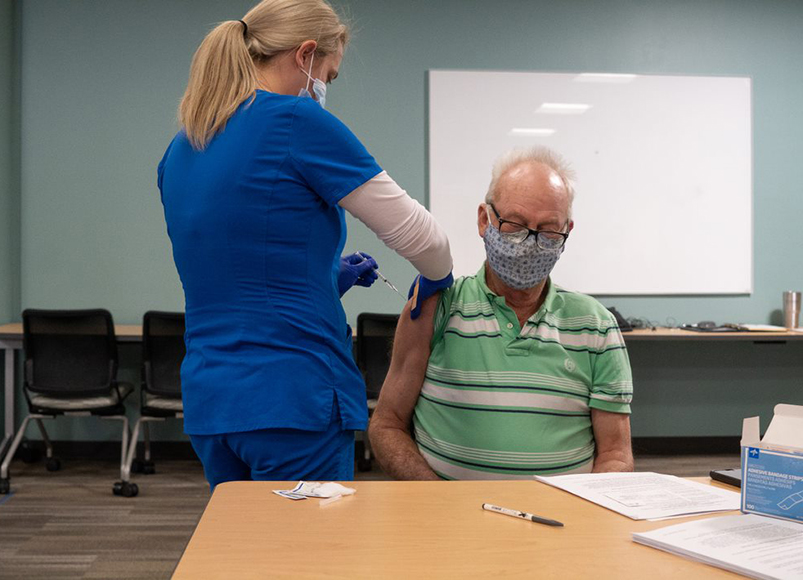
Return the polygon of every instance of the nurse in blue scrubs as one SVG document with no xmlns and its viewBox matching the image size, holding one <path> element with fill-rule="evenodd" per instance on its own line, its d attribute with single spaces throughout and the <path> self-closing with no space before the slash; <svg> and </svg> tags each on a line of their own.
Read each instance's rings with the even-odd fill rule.
<svg viewBox="0 0 803 580">
<path fill-rule="evenodd" d="M 341 256 L 346 238 L 346 210 L 373 230 L 380 240 L 411 262 L 419 272 L 417 302 L 451 284 L 452 261 L 446 236 L 428 212 L 399 187 L 344 124 L 325 110 L 326 88 L 337 77 L 349 31 L 325 0 L 263 0 L 240 20 L 224 21 L 210 32 L 195 53 L 179 114 L 181 127 L 158 166 L 158 180 L 173 256 L 185 291 L 187 353 L 181 369 L 185 428 L 202 462 L 211 487 L 230 480 L 352 480 L 354 431 L 367 428 L 365 386 L 352 358 L 352 340 L 339 298 L 355 284 L 369 286 L 375 278 L 376 261 L 360 254 Z"/>
</svg>

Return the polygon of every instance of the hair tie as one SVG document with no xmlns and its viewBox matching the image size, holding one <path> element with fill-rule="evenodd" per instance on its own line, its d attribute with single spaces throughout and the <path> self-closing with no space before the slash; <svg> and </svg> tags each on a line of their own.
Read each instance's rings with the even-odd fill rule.
<svg viewBox="0 0 803 580">
<path fill-rule="evenodd" d="M 247 24 L 242 20 L 238 20 L 243 26 L 243 38 L 245 39 L 247 38 L 248 28 Z"/>
</svg>

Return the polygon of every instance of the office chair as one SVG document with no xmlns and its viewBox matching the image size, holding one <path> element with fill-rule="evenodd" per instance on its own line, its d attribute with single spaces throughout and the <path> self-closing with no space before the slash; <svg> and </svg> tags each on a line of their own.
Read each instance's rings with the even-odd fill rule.
<svg viewBox="0 0 803 580">
<path fill-rule="evenodd" d="M 10 490 L 9 466 L 31 419 L 37 423 L 46 447 L 47 471 L 58 471 L 62 464 L 53 454 L 53 448 L 43 423 L 43 419 L 54 419 L 58 416 L 72 417 L 95 416 L 105 419 L 122 421 L 121 471 L 124 465 L 128 439 L 129 427 L 122 402 L 133 391 L 133 385 L 117 381 L 118 355 L 112 314 L 105 310 L 40 310 L 28 309 L 23 312 L 24 382 L 23 391 L 30 409 L 16 434 L 5 458 L 0 466 L 0 493 L 7 494 Z"/>
<path fill-rule="evenodd" d="M 138 485 L 129 481 L 132 472 L 148 475 L 155 473 L 155 467 L 151 457 L 149 423 L 170 418 L 183 419 L 183 407 L 181 395 L 180 367 L 186 352 L 184 340 L 185 318 L 183 313 L 149 311 L 143 317 L 143 351 L 141 402 L 140 416 L 135 425 L 121 476 L 121 481 L 114 483 L 113 494 L 132 498 L 138 494 Z M 135 459 L 140 427 L 142 427 L 144 443 L 144 460 Z"/>
<path fill-rule="evenodd" d="M 363 375 L 366 385 L 366 394 L 369 412 L 369 418 L 375 408 L 381 388 L 389 368 L 392 346 L 399 315 L 367 313 L 360 313 L 357 319 L 357 330 L 356 363 Z M 358 440 L 359 455 L 357 465 L 359 471 L 369 471 L 371 467 L 371 454 L 370 443 L 366 435 L 362 433 L 362 441 Z"/>
</svg>

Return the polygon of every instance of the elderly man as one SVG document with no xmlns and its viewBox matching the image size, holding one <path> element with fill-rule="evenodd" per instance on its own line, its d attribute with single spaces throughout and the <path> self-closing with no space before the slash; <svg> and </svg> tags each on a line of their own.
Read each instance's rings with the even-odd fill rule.
<svg viewBox="0 0 803 580">
<path fill-rule="evenodd" d="M 383 469 L 396 479 L 517 479 L 540 475 L 633 470 L 629 417 L 633 383 L 624 341 L 613 317 L 596 299 L 555 286 L 549 276 L 574 225 L 570 215 L 573 196 L 570 171 L 560 157 L 543 147 L 510 152 L 496 162 L 485 202 L 478 208 L 478 230 L 485 243 L 487 261 L 475 275 L 458 279 L 453 287 L 425 302 L 418 320 L 409 319 L 409 303 L 399 321 L 390 368 L 369 428 L 370 442 Z"/>
</svg>

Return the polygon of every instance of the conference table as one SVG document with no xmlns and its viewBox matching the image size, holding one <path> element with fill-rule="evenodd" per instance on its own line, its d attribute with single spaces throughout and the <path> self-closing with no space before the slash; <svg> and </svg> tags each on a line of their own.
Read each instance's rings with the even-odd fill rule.
<svg viewBox="0 0 803 580">
<path fill-rule="evenodd" d="M 626 342 L 661 341 L 696 341 L 705 342 L 728 341 L 748 341 L 756 343 L 779 342 L 803 340 L 803 330 L 763 331 L 748 331 L 708 332 L 692 331 L 676 328 L 655 327 L 655 329 L 647 328 L 635 329 L 622 334 Z"/>
<path fill-rule="evenodd" d="M 291 489 L 296 482 L 231 482 L 218 485 L 174 573 L 173 579 L 274 578 L 440 578 L 495 577 L 627 579 L 696 578 L 738 578 L 735 574 L 632 542 L 631 534 L 717 514 L 661 521 L 635 521 L 558 489 L 533 481 L 446 481 L 426 482 L 360 481 L 343 483 L 358 492 L 322 507 L 319 499 L 292 500 L 276 495 L 271 490 Z M 565 527 L 551 527 L 482 510 L 481 503 L 489 503 L 562 521 Z M 715 485 L 708 478 L 696 479 Z"/>
<path fill-rule="evenodd" d="M 716 333 L 696 332 L 673 328 L 659 328 L 652 329 L 637 329 L 623 334 L 626 342 L 659 341 L 663 340 L 702 341 L 736 341 L 775 342 L 791 340 L 803 340 L 803 332 L 786 331 L 782 332 L 738 332 Z M 3 352 L 5 361 L 4 390 L 5 411 L 4 416 L 4 434 L 0 447 L 0 461 L 13 438 L 16 423 L 15 419 L 16 351 L 22 349 L 23 332 L 21 323 L 0 324 L 0 348 Z M 142 341 L 142 325 L 115 325 L 116 338 L 119 343 L 137 343 Z"/>
</svg>

